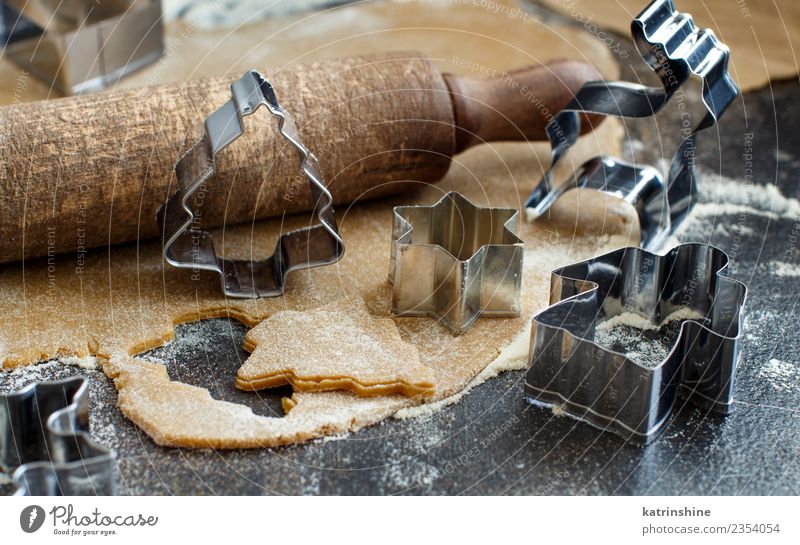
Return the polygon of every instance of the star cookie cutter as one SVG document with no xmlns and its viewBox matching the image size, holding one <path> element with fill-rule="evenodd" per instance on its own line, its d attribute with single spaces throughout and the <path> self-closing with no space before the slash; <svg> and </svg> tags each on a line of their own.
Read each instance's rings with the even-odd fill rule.
<svg viewBox="0 0 800 545">
<path fill-rule="evenodd" d="M 206 118 L 204 135 L 175 165 L 178 189 L 158 211 L 157 217 L 165 239 L 163 254 L 167 263 L 179 268 L 214 271 L 220 275 L 225 295 L 238 298 L 250 298 L 279 296 L 283 294 L 288 273 L 295 270 L 332 264 L 340 260 L 344 253 L 344 243 L 339 233 L 332 204 L 333 199 L 326 186 L 317 160 L 304 145 L 291 115 L 279 105 L 272 85 L 257 71 L 251 69 L 231 85 L 232 99 Z M 253 114 L 263 104 L 277 120 L 279 132 L 297 151 L 302 173 L 307 179 L 316 208 L 317 224 L 282 234 L 272 256 L 262 261 L 224 259 L 217 256 L 210 232 L 197 228 L 195 215 L 189 198 L 213 176 L 215 169 L 215 156 L 244 133 L 243 117 Z"/>
<path fill-rule="evenodd" d="M 593 81 L 584 85 L 569 104 L 545 128 L 551 145 L 551 165 L 525 203 L 526 216 L 531 221 L 544 214 L 563 193 L 572 188 L 589 188 L 612 194 L 632 204 L 638 213 L 643 247 L 653 250 L 661 247 L 671 231 L 687 216 L 694 203 L 696 191 L 694 160 L 697 133 L 714 125 L 740 92 L 728 72 L 729 48 L 717 40 L 712 30 L 698 28 L 690 15 L 678 12 L 671 0 L 655 0 L 634 19 L 631 26 L 632 36 L 640 54 L 661 80 L 664 89 L 625 82 Z M 598 157 L 585 162 L 571 178 L 554 184 L 554 170 L 581 133 L 580 113 L 586 113 L 627 118 L 641 118 L 655 115 L 688 80 L 699 78 L 702 83 L 703 118 L 690 130 L 682 131 L 683 139 L 672 157 L 666 182 L 658 170 L 650 166 L 633 164 L 616 158 Z M 682 103 L 685 114 L 691 124 L 691 116 Z"/>
<path fill-rule="evenodd" d="M 638 248 L 623 248 L 601 256 L 554 270 L 551 277 L 551 306 L 535 316 L 532 325 L 529 361 L 525 387 L 526 396 L 532 402 L 617 434 L 634 443 L 646 444 L 654 439 L 668 420 L 680 393 L 690 402 L 715 414 L 728 415 L 732 409 L 735 371 L 739 354 L 739 341 L 747 289 L 744 284 L 727 276 L 728 257 L 722 250 L 706 244 L 690 243 L 679 245 L 662 256 Z M 652 368 L 594 342 L 597 323 L 627 312 L 633 312 L 658 324 L 680 309 L 688 309 L 705 317 L 701 319 L 681 319 L 679 333 L 666 358 Z"/>
<path fill-rule="evenodd" d="M 392 313 L 397 316 L 428 316 L 436 318 L 456 334 L 466 332 L 481 315 L 500 317 L 519 316 L 521 309 L 520 298 L 524 242 L 516 235 L 519 215 L 517 209 L 476 206 L 457 192 L 449 192 L 432 206 L 399 206 L 394 208 L 389 280 L 393 284 Z"/>
<path fill-rule="evenodd" d="M 15 495 L 25 496 L 72 495 L 113 495 L 116 490 L 116 471 L 114 454 L 111 450 L 93 441 L 89 434 L 89 408 L 88 381 L 83 376 L 54 381 L 33 383 L 17 391 L 0 395 L 0 465 L 5 469 L 17 468 L 12 477 L 18 487 Z"/>
</svg>

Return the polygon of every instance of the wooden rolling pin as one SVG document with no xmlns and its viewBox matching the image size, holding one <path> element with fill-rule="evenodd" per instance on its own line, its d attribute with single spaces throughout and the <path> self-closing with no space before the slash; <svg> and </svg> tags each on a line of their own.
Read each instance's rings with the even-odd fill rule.
<svg viewBox="0 0 800 545">
<path fill-rule="evenodd" d="M 174 189 L 173 165 L 178 157 L 202 135 L 204 118 L 230 98 L 229 85 L 235 76 L 0 107 L 0 263 L 158 236 L 156 211 Z M 524 68 L 494 79 L 463 77 L 441 73 L 422 54 L 405 52 L 353 57 L 262 73 L 270 79 L 284 108 L 293 113 L 305 144 L 317 157 L 337 204 L 401 191 L 417 182 L 435 182 L 445 174 L 453 155 L 483 141 L 543 139 L 547 120 L 564 106 L 583 83 L 600 77 L 592 67 L 572 60 Z M 306 184 L 299 175 L 296 155 L 276 133 L 276 121 L 265 110 L 245 119 L 246 134 L 218 157 L 217 171 L 205 193 L 201 212 L 202 224 L 207 227 L 238 223 L 312 208 Z"/>
</svg>

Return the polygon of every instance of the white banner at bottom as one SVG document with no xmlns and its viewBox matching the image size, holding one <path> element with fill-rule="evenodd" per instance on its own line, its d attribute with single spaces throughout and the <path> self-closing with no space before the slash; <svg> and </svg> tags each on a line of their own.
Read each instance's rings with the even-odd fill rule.
<svg viewBox="0 0 800 545">
<path fill-rule="evenodd" d="M 257 540 L 265 543 L 289 542 L 293 545 L 326 541 L 378 544 L 443 542 L 448 543 L 511 543 L 576 543 L 610 539 L 617 543 L 667 543 L 679 538 L 707 544 L 800 543 L 800 500 L 796 497 L 474 497 L 431 498 L 397 497 L 378 498 L 356 497 L 124 497 L 97 498 L 7 497 L 0 499 L 0 542 L 17 544 L 102 542 L 121 544 L 202 539 L 203 544 L 216 541 L 229 545 Z"/>
</svg>

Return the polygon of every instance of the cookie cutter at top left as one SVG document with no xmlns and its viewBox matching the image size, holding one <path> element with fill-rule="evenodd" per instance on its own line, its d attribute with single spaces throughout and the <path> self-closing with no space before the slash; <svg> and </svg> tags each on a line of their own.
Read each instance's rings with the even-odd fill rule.
<svg viewBox="0 0 800 545">
<path fill-rule="evenodd" d="M 206 118 L 204 136 L 178 160 L 175 166 L 178 189 L 158 211 L 157 216 L 165 240 L 163 254 L 166 261 L 174 267 L 212 271 L 220 274 L 224 295 L 239 298 L 271 297 L 283 295 L 287 273 L 294 270 L 333 264 L 344 255 L 344 243 L 339 233 L 332 204 L 333 199 L 325 184 L 317 159 L 305 147 L 291 115 L 280 106 L 272 85 L 257 71 L 251 70 L 231 84 L 232 98 Z M 215 170 L 215 156 L 244 133 L 243 118 L 256 112 L 263 104 L 277 120 L 279 132 L 298 153 L 301 171 L 307 179 L 316 209 L 317 224 L 285 233 L 280 236 L 273 255 L 263 261 L 225 259 L 217 256 L 211 233 L 195 226 L 195 214 L 191 206 L 190 197 L 213 177 Z"/>
<path fill-rule="evenodd" d="M 65 94 L 76 94 L 99 90 L 115 83 L 121 78 L 154 62 L 162 56 L 164 50 L 161 0 L 4 0 L 0 5 L 0 37 L 5 47 L 2 54 L 35 76 Z"/>
<path fill-rule="evenodd" d="M 17 391 L 0 395 L 0 466 L 6 470 L 16 468 L 13 478 L 18 487 L 15 495 L 28 496 L 84 495 L 113 495 L 116 491 L 116 466 L 113 452 L 92 440 L 89 434 L 89 409 L 88 380 L 83 376 L 53 381 L 32 383 Z"/>
</svg>

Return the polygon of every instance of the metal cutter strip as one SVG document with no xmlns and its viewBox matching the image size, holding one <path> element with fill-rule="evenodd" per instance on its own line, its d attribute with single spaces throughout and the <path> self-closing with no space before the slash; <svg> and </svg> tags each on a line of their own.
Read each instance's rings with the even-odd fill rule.
<svg viewBox="0 0 800 545">
<path fill-rule="evenodd" d="M 0 464 L 4 469 L 17 468 L 13 476 L 18 488 L 15 495 L 113 495 L 116 489 L 116 471 L 114 455 L 111 450 L 93 441 L 89 435 L 89 411 L 88 380 L 82 376 L 57 381 L 33 383 L 18 391 L 0 395 Z"/>
<path fill-rule="evenodd" d="M 287 274 L 294 270 L 336 263 L 344 254 L 344 243 L 339 233 L 332 205 L 333 200 L 325 184 L 317 160 L 304 146 L 292 117 L 279 105 L 272 85 L 257 71 L 251 70 L 231 85 L 232 98 L 206 119 L 204 135 L 175 165 L 178 189 L 160 209 L 157 216 L 165 238 L 163 254 L 167 262 L 176 267 L 214 271 L 220 275 L 224 292 L 228 296 L 242 298 L 278 296 L 283 294 Z M 253 114 L 263 104 L 278 121 L 279 132 L 298 152 L 301 171 L 308 180 L 313 200 L 316 204 L 318 224 L 282 234 L 271 258 L 261 261 L 223 259 L 217 256 L 210 233 L 195 226 L 195 214 L 189 201 L 190 197 L 211 178 L 215 170 L 215 156 L 244 133 L 243 117 Z"/>
<path fill-rule="evenodd" d="M 693 153 L 698 132 L 715 124 L 740 91 L 727 71 L 729 51 L 709 29 L 698 29 L 690 15 L 677 12 L 671 0 L 655 0 L 634 19 L 631 26 L 633 39 L 642 57 L 661 79 L 663 89 L 625 82 L 596 81 L 585 84 L 568 105 L 546 127 L 552 150 L 552 164 L 524 204 L 530 220 L 545 213 L 561 194 L 574 187 L 586 187 L 607 192 L 622 198 L 634 205 L 639 215 L 643 247 L 656 250 L 692 208 L 696 188 Z M 654 167 L 632 164 L 616 158 L 598 157 L 587 161 L 572 179 L 553 186 L 554 169 L 577 139 L 581 129 L 580 112 L 620 117 L 640 118 L 654 115 L 666 104 L 679 88 L 693 76 L 702 80 L 702 98 L 706 113 L 700 122 L 683 139 L 672 157 L 666 183 Z"/>
</svg>

